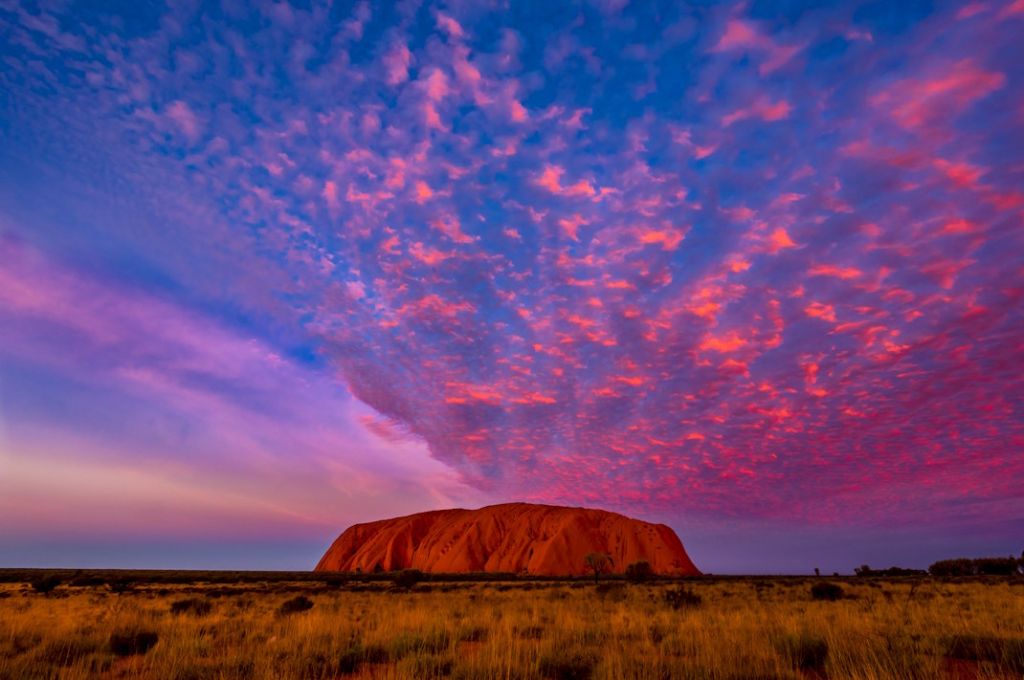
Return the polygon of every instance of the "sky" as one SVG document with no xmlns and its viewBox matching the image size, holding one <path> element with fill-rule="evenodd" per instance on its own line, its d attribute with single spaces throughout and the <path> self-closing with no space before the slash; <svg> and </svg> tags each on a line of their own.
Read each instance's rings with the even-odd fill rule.
<svg viewBox="0 0 1024 680">
<path fill-rule="evenodd" d="M 944 557 L 1019 554 L 1024 542 L 1024 0 L 956 2 L 450 2 L 0 2 L 0 566 L 306 569 L 349 524 L 430 509 L 523 501 L 598 507 L 673 526 L 699 568 L 716 573 L 849 572 L 858 564 L 922 566 Z"/>
</svg>

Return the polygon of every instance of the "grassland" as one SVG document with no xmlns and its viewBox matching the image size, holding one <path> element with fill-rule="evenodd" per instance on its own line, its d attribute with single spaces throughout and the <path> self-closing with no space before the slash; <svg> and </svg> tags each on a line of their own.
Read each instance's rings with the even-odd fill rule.
<svg viewBox="0 0 1024 680">
<path fill-rule="evenodd" d="M 884 678 L 1024 678 L 1024 583 L 1019 579 L 977 579 L 959 582 L 922 579 L 701 578 L 683 583 L 561 582 L 426 582 L 404 591 L 378 579 L 343 580 L 297 575 L 162 575 L 81 576 L 43 595 L 19 579 L 40 575 L 0 572 L 0 639 L 0 679 L 45 678 L 143 678 L 201 680 L 219 678 L 677 678 L 747 680 L 777 678 L 879 679 Z M 809 592 L 814 582 L 837 582 L 844 592 L 838 600 L 815 600 Z"/>
</svg>

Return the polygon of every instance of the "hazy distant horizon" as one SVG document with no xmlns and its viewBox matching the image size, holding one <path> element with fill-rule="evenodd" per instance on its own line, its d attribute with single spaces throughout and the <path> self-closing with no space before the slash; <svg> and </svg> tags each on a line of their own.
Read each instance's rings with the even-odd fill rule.
<svg viewBox="0 0 1024 680">
<path fill-rule="evenodd" d="M 703 572 L 724 575 L 791 574 L 812 574 L 816 567 L 824 574 L 852 574 L 854 569 L 865 563 L 875 568 L 900 567 L 925 569 L 933 562 L 954 557 L 1019 556 L 1024 546 L 998 536 L 977 536 L 968 541 L 915 539 L 910 530 L 864 535 L 862 543 L 848 541 L 847 537 L 801 536 L 792 531 L 732 533 L 719 531 L 688 534 L 677 530 L 690 556 Z M 313 538 L 291 541 L 169 540 L 96 541 L 91 539 L 35 541 L 25 539 L 5 540 L 0 549 L 0 568 L 53 568 L 194 569 L 311 571 L 329 545 L 346 526 L 340 526 L 338 531 L 321 540 Z"/>
</svg>

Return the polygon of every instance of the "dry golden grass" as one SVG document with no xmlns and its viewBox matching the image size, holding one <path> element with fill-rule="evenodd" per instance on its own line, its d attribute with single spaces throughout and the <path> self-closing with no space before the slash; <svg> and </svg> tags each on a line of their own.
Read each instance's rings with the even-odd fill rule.
<svg viewBox="0 0 1024 680">
<path fill-rule="evenodd" d="M 673 609 L 663 595 L 676 584 L 643 585 L 562 583 L 494 584 L 423 584 L 410 592 L 386 592 L 361 583 L 330 587 L 322 584 L 148 585 L 117 594 L 104 587 L 61 587 L 45 596 L 22 584 L 0 585 L 0 679 L 153 677 L 159 680 L 233 678 L 698 678 L 702 679 L 807 678 L 1016 678 L 1024 674 L 1024 587 L 1004 580 L 987 583 L 843 581 L 846 598 L 821 602 L 810 598 L 811 579 L 699 580 L 686 586 L 703 600 Z M 312 601 L 310 610 L 281 614 L 282 603 L 300 596 Z M 150 650 L 137 632 L 157 634 Z"/>
</svg>

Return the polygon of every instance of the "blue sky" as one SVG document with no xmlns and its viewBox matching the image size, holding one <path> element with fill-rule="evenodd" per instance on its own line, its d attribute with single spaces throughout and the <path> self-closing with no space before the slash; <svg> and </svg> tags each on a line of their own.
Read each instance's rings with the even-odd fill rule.
<svg viewBox="0 0 1024 680">
<path fill-rule="evenodd" d="M 606 0 L 574 3 L 0 3 L 0 564 L 305 568 L 350 523 L 435 508 L 522 500 L 607 508 L 673 526 L 704 571 L 848 571 L 861 563 L 922 565 L 947 555 L 1020 552 L 1024 480 L 1022 400 L 1024 107 L 1021 0 L 955 3 L 653 3 Z"/>
</svg>

